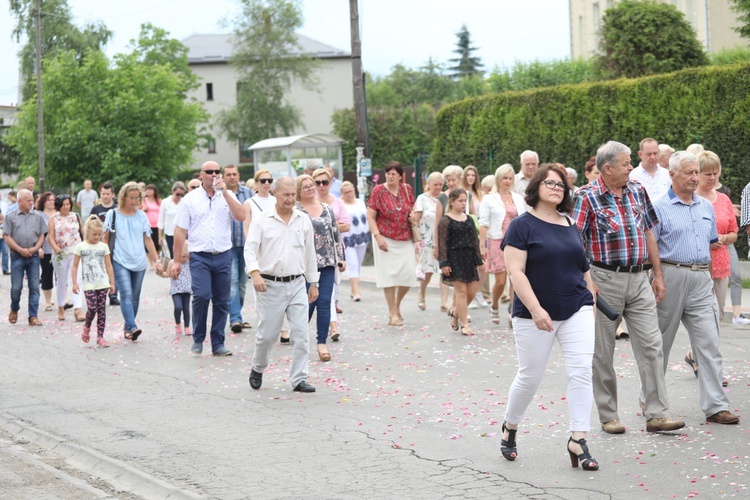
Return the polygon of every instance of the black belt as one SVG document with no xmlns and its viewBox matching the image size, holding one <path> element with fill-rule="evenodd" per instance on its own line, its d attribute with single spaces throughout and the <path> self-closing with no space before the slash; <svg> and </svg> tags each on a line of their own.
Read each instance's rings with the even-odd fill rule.
<svg viewBox="0 0 750 500">
<path fill-rule="evenodd" d="M 261 277 L 268 280 L 276 282 L 290 282 L 298 278 L 303 275 L 295 275 L 280 277 L 265 274 L 261 274 Z"/>
<path fill-rule="evenodd" d="M 608 270 L 616 272 L 631 273 L 636 273 L 649 270 L 652 268 L 652 264 L 644 264 L 629 266 L 618 266 L 610 265 L 599 262 L 592 261 L 591 265 Z"/>
<path fill-rule="evenodd" d="M 684 268 L 693 271 L 707 271 L 709 268 L 709 264 L 687 263 L 682 263 L 664 260 L 662 260 L 661 263 L 680 268 Z"/>
</svg>

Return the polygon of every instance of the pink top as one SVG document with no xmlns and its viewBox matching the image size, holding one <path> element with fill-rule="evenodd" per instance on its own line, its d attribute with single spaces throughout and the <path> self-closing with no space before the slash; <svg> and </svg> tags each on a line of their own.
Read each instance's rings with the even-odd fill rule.
<svg viewBox="0 0 750 500">
<path fill-rule="evenodd" d="M 725 195 L 721 193 L 717 193 L 717 197 L 713 204 L 714 212 L 718 235 L 724 235 L 731 232 L 738 232 L 738 226 L 731 200 Z M 730 276 L 730 259 L 728 250 L 726 244 L 719 248 L 711 250 L 712 262 L 712 277 L 715 279 L 722 279 Z"/>
<path fill-rule="evenodd" d="M 339 199 L 334 197 L 334 201 L 329 205 L 334 213 L 337 223 L 347 224 L 351 224 L 351 218 L 343 202 Z"/>
<path fill-rule="evenodd" d="M 157 228 L 159 219 L 160 203 L 144 198 L 142 209 L 145 211 L 151 228 Z"/>
</svg>

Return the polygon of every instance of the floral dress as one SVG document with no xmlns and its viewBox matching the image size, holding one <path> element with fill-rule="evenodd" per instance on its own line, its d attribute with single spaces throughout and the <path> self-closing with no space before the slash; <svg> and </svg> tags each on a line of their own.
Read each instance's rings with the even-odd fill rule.
<svg viewBox="0 0 750 500">
<path fill-rule="evenodd" d="M 80 233 L 81 229 L 77 213 L 72 212 L 65 216 L 58 214 L 52 217 L 55 232 L 54 235 L 56 244 L 60 247 L 60 251 L 57 255 L 57 260 L 62 259 L 73 254 L 75 248 L 81 241 L 81 237 Z"/>
<path fill-rule="evenodd" d="M 434 257 L 434 234 L 437 203 L 440 201 L 427 193 L 423 193 L 417 197 L 414 207 L 414 212 L 422 212 L 419 224 L 420 242 L 419 261 L 424 273 L 439 273 L 438 261 Z"/>
</svg>

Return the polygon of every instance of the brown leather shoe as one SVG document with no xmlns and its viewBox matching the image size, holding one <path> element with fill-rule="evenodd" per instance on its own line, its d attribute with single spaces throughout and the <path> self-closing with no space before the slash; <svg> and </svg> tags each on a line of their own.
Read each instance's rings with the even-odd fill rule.
<svg viewBox="0 0 750 500">
<path fill-rule="evenodd" d="M 601 426 L 603 431 L 610 434 L 621 434 L 625 432 L 625 427 L 621 423 L 619 419 L 615 419 L 610 421 L 602 423 Z"/>
<path fill-rule="evenodd" d="M 729 424 L 739 424 L 739 417 L 729 412 L 730 411 L 723 410 L 706 418 L 706 422 L 730 425 Z"/>
<path fill-rule="evenodd" d="M 32 326 L 42 326 L 42 324 L 40 320 L 35 316 L 29 318 L 29 325 Z"/>
<path fill-rule="evenodd" d="M 11 311 L 9 315 L 9 321 L 11 324 L 15 324 L 17 321 L 18 316 L 18 312 L 16 311 Z"/>
<path fill-rule="evenodd" d="M 659 418 L 652 418 L 646 421 L 646 428 L 647 432 L 660 432 L 677 430 L 683 428 L 685 425 L 684 421 L 670 418 L 671 417 L 663 417 Z"/>
</svg>

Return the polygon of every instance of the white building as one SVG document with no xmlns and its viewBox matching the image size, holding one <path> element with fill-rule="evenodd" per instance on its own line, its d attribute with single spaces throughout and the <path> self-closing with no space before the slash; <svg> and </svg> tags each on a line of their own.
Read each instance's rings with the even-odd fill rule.
<svg viewBox="0 0 750 500">
<path fill-rule="evenodd" d="M 329 46 L 297 34 L 303 53 L 321 61 L 317 75 L 319 82 L 319 92 L 308 90 L 297 84 L 292 89 L 287 97 L 289 102 L 301 111 L 302 126 L 291 134 L 320 133 L 332 133 L 331 116 L 336 109 L 353 108 L 352 66 L 349 53 Z M 237 94 L 237 74 L 228 61 L 232 52 L 231 34 L 195 34 L 181 41 L 187 47 L 190 67 L 201 80 L 201 86 L 189 95 L 203 102 L 212 117 L 221 110 L 235 106 Z M 215 160 L 219 165 L 248 163 L 252 161 L 252 152 L 246 150 L 251 144 L 242 145 L 226 140 L 211 119 L 208 129 L 216 141 L 207 149 L 201 148 L 194 153 L 194 168 L 198 168 L 204 161 Z"/>
<path fill-rule="evenodd" d="M 732 11 L 730 0 L 656 0 L 656 2 L 672 4 L 685 15 L 686 19 L 691 23 L 699 40 L 707 52 L 713 52 L 726 48 L 730 48 L 740 45 L 746 46 L 747 42 L 740 38 L 739 34 L 732 29 L 738 25 L 737 18 L 738 14 Z M 602 19 L 606 10 L 615 4 L 617 0 L 569 0 L 570 13 L 571 53 L 573 59 L 591 57 L 597 52 L 599 41 L 599 30 Z"/>
</svg>

